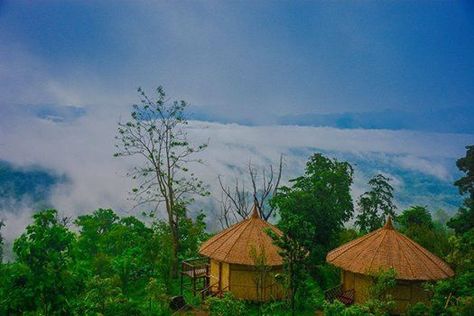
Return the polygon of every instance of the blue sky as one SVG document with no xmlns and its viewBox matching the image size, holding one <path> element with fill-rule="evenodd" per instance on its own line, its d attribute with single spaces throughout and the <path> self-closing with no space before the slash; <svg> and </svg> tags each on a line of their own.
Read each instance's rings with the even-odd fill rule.
<svg viewBox="0 0 474 316">
<path fill-rule="evenodd" d="M 267 166 L 285 155 L 284 181 L 301 173 L 309 154 L 319 152 L 351 162 L 356 170 L 352 193 L 355 198 L 367 189 L 367 180 L 378 172 L 393 178 L 397 206 L 401 209 L 414 204 L 428 205 L 430 210 L 445 209 L 452 215 L 462 200 L 452 183 L 459 175 L 454 162 L 465 153 L 465 146 L 474 143 L 474 6 L 467 1 L 383 1 L 298 2 L 271 1 L 245 2 L 201 1 L 0 1 L 0 164 L 12 167 L 12 173 L 27 176 L 32 171 L 67 180 L 51 184 L 42 199 L 67 215 L 74 216 L 99 207 L 116 209 L 123 213 L 131 212 L 132 206 L 127 194 L 134 183 L 125 175 L 132 161 L 112 159 L 117 121 L 129 115 L 131 103 L 138 102 L 136 88 L 142 86 L 148 91 L 162 84 L 170 97 L 189 101 L 190 137 L 198 143 L 209 140 L 209 147 L 203 154 L 206 165 L 192 167 L 209 186 L 212 196 L 191 207 L 208 209 L 211 215 L 218 207 L 219 191 L 217 176 L 223 176 L 228 181 L 243 174 L 249 161 L 258 166 Z M 28 222 L 36 201 L 22 197 L 14 207 L 0 209 L 0 216 L 7 219 L 6 235 L 11 239 Z M 210 214 L 210 230 L 214 228 Z"/>
<path fill-rule="evenodd" d="M 474 6 L 462 1 L 376 2 L 365 1 L 349 2 L 239 2 L 218 2 L 74 1 L 2 1 L 0 8 L 0 37 L 4 58 L 18 58 L 18 51 L 36 60 L 48 77 L 74 90 L 83 91 L 102 98 L 80 98 L 84 105 L 100 103 L 108 98 L 119 99 L 125 104 L 134 101 L 136 86 L 151 88 L 162 83 L 173 96 L 183 97 L 194 105 L 199 116 L 221 121 L 232 121 L 256 124 L 276 124 L 289 115 L 373 112 L 391 111 L 402 114 L 394 128 L 406 128 L 400 121 L 411 116 L 422 117 L 429 113 L 435 130 L 437 121 L 442 121 L 448 109 L 460 114 L 446 130 L 456 131 L 456 119 L 468 118 L 473 120 L 474 84 Z M 380 127 L 391 126 L 383 122 Z M 407 128 L 417 127 L 415 122 Z"/>
</svg>

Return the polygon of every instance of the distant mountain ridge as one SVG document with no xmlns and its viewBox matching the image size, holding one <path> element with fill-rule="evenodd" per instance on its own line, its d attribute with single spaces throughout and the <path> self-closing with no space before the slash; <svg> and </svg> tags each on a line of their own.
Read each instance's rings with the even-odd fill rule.
<svg viewBox="0 0 474 316">
<path fill-rule="evenodd" d="M 269 125 L 289 125 L 323 127 L 330 127 L 346 129 L 376 129 L 399 130 L 409 130 L 450 133 L 474 134 L 474 105 L 470 107 L 445 108 L 440 110 L 412 112 L 404 111 L 398 111 L 390 109 L 373 112 L 351 112 L 322 114 L 318 113 L 310 113 L 287 115 L 268 119 L 274 123 Z M 202 107 L 191 107 L 190 108 L 191 114 L 187 116 L 189 119 L 224 123 L 234 123 L 251 126 L 262 125 L 257 121 L 253 121 L 249 119 L 230 119 L 227 117 L 207 111 Z"/>
<path fill-rule="evenodd" d="M 15 213 L 18 206 L 22 203 L 26 203 L 28 206 L 41 208 L 50 207 L 50 198 L 52 191 L 56 186 L 67 182 L 67 177 L 63 175 L 57 175 L 54 171 L 48 170 L 38 166 L 20 167 L 16 166 L 9 162 L 0 159 L 0 211 L 5 211 Z"/>
<path fill-rule="evenodd" d="M 474 107 L 459 107 L 447 108 L 429 111 L 401 111 L 390 109 L 368 112 L 319 113 L 315 112 L 273 116 L 269 113 L 264 120 L 260 120 L 257 114 L 252 119 L 231 117 L 213 112 L 212 108 L 191 105 L 188 110 L 187 119 L 192 120 L 223 123 L 227 124 L 234 123 L 248 126 L 271 125 L 288 125 L 322 127 L 330 127 L 344 129 L 375 129 L 398 130 L 409 130 L 447 133 L 474 134 Z M 0 105 L 0 114 L 13 114 L 30 116 L 59 123 L 68 123 L 87 115 L 87 111 L 84 107 L 67 105 L 49 104 L 38 104 L 34 105 Z"/>
<path fill-rule="evenodd" d="M 3 117 L 13 117 L 17 116 L 26 117 L 33 117 L 58 123 L 69 123 L 84 116 L 88 113 L 84 107 L 68 105 L 48 104 L 26 104 L 22 105 L 8 104 L 10 105 L 0 104 L 0 122 Z"/>
<path fill-rule="evenodd" d="M 448 133 L 459 133 L 474 134 L 474 106 L 459 108 L 445 109 L 427 112 L 412 112 L 388 110 L 377 112 L 354 112 L 327 114 L 311 114 L 311 113 L 280 117 L 277 124 L 286 125 L 324 126 L 347 129 L 359 128 L 364 129 L 415 130 Z"/>
</svg>

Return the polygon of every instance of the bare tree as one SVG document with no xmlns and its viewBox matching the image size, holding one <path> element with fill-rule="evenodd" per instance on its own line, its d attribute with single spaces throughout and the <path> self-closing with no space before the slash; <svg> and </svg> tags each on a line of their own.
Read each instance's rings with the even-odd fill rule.
<svg viewBox="0 0 474 316">
<path fill-rule="evenodd" d="M 165 97 L 165 92 L 161 86 L 156 89 L 156 99 L 150 99 L 143 90 L 139 87 L 140 103 L 134 105 L 131 114 L 131 119 L 125 123 L 119 122 L 115 157 L 134 156 L 141 158 L 141 162 L 130 171 L 129 175 L 138 182 L 138 186 L 131 190 L 137 206 L 153 204 L 156 211 L 160 205 L 164 204 L 173 241 L 173 257 L 174 261 L 172 274 L 176 275 L 177 269 L 179 242 L 179 235 L 178 230 L 180 217 L 186 216 L 185 207 L 192 199 L 193 195 L 207 195 L 208 193 L 204 185 L 194 174 L 189 172 L 188 165 L 193 162 L 202 162 L 195 158 L 195 154 L 205 149 L 208 144 L 204 144 L 194 147 L 189 143 L 185 128 L 187 121 L 184 116 L 184 110 L 187 105 L 185 101 L 177 101 L 169 102 Z"/>
<path fill-rule="evenodd" d="M 221 190 L 221 196 L 220 214 L 218 214 L 218 218 L 221 224 L 224 228 L 229 226 L 239 220 L 247 218 L 250 214 L 254 205 L 256 205 L 261 219 L 268 220 L 274 213 L 274 207 L 268 204 L 269 199 L 275 194 L 279 186 L 281 179 L 283 164 L 283 156 L 280 156 L 278 168 L 276 169 L 271 165 L 267 168 L 258 168 L 254 166 L 249 161 L 248 168 L 248 174 L 249 180 L 247 183 L 236 177 L 231 185 L 226 185 L 220 175 L 218 178 Z"/>
</svg>

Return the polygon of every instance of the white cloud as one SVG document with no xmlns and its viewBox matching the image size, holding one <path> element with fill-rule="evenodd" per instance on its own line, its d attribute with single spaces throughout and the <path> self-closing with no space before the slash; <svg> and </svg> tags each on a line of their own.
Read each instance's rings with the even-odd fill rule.
<svg viewBox="0 0 474 316">
<path fill-rule="evenodd" d="M 462 155 L 465 145 L 472 141 L 472 135 L 443 135 L 401 131 L 345 130 L 326 128 L 287 126 L 250 127 L 233 124 L 224 124 L 200 122 L 190 122 L 189 133 L 194 142 L 204 142 L 209 139 L 209 148 L 201 155 L 207 164 L 194 167 L 207 182 L 215 186 L 217 176 L 233 173 L 230 166 L 235 165 L 244 168 L 249 161 L 257 165 L 266 165 L 277 160 L 282 152 L 286 157 L 285 177 L 290 177 L 303 170 L 306 158 L 294 153 L 295 148 L 305 149 L 309 152 L 318 150 L 353 153 L 365 156 L 381 156 L 395 154 L 394 162 L 404 169 L 414 170 L 444 179 L 449 179 L 448 171 L 442 166 L 429 160 L 434 158 L 453 159 Z M 6 126 L 2 125 L 0 129 L 3 149 L 0 154 L 0 158 L 21 165 L 37 164 L 67 174 L 73 182 L 65 187 L 61 187 L 54 193 L 53 202 L 59 208 L 76 212 L 83 212 L 99 207 L 111 207 L 126 210 L 132 206 L 126 198 L 131 182 L 124 174 L 132 161 L 113 158 L 117 117 L 109 113 L 90 109 L 88 115 L 68 124 L 61 124 L 30 117 L 17 119 Z"/>
<path fill-rule="evenodd" d="M 417 171 L 423 173 L 430 175 L 445 181 L 453 181 L 452 176 L 449 171 L 447 167 L 442 164 L 435 161 L 431 161 L 426 158 L 422 158 L 409 155 L 404 156 L 399 156 L 392 159 L 395 164 L 397 164 L 404 169 Z"/>
<path fill-rule="evenodd" d="M 437 161 L 448 161 L 452 163 L 464 153 L 464 146 L 474 141 L 472 135 L 456 135 L 401 131 L 363 130 L 342 130 L 331 128 L 324 128 L 289 126 L 270 126 L 252 127 L 233 124 L 224 124 L 193 121 L 189 125 L 189 133 L 192 141 L 199 143 L 209 140 L 209 148 L 200 155 L 207 162 L 203 165 L 196 165 L 192 168 L 210 186 L 212 197 L 201 200 L 191 209 L 195 211 L 203 207 L 212 215 L 220 195 L 217 180 L 218 175 L 223 175 L 228 182 L 240 172 L 232 166 L 245 170 L 249 161 L 256 165 L 264 166 L 277 162 L 281 153 L 285 155 L 284 180 L 303 172 L 308 155 L 316 151 L 334 152 L 340 155 L 351 154 L 363 161 L 382 161 L 399 167 L 404 170 L 413 170 L 443 179 L 451 179 L 447 169 Z M 133 182 L 125 176 L 133 161 L 122 158 L 113 158 L 115 127 L 121 112 L 111 113 L 105 108 L 88 107 L 88 114 L 70 123 L 56 123 L 39 118 L 15 116 L 0 123 L 0 158 L 22 166 L 36 164 L 65 174 L 71 179 L 70 183 L 58 186 L 53 192 L 51 203 L 66 216 L 74 216 L 100 208 L 112 208 L 123 214 L 131 212 L 134 203 L 126 198 Z M 8 214 L 5 233 L 9 239 L 20 233 L 30 220 L 31 209 L 25 207 L 18 215 Z M 366 178 L 382 170 L 373 170 L 372 174 L 360 171 L 357 165 L 353 188 L 353 197 L 358 196 L 366 190 Z M 398 190 L 403 190 L 401 179 L 391 173 L 391 178 L 401 180 L 394 183 Z M 218 224 L 210 220 L 209 229 L 218 229 Z"/>
</svg>

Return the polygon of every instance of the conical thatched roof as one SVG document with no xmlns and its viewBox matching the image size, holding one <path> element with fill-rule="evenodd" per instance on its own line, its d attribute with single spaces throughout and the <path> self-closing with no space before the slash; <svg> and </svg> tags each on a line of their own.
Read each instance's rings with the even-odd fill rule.
<svg viewBox="0 0 474 316">
<path fill-rule="evenodd" d="M 255 265 L 255 261 L 251 254 L 251 250 L 253 246 L 257 254 L 261 254 L 263 248 L 266 259 L 266 265 L 275 266 L 283 264 L 281 256 L 278 254 L 279 248 L 273 244 L 273 239 L 264 231 L 268 228 L 280 235 L 282 234 L 279 229 L 259 217 L 256 207 L 254 207 L 253 213 L 249 218 L 238 223 L 224 230 L 203 243 L 200 248 L 199 253 L 204 256 L 209 257 L 218 261 L 229 263 L 247 265 Z"/>
<path fill-rule="evenodd" d="M 344 270 L 362 274 L 371 274 L 383 270 L 393 268 L 397 274 L 397 279 L 404 280 L 435 280 L 448 278 L 454 275 L 453 270 L 442 260 L 418 244 L 394 229 L 390 217 L 385 226 L 377 230 L 362 237 L 347 243 L 329 252 L 326 258 L 327 262 L 339 267 Z"/>
</svg>

